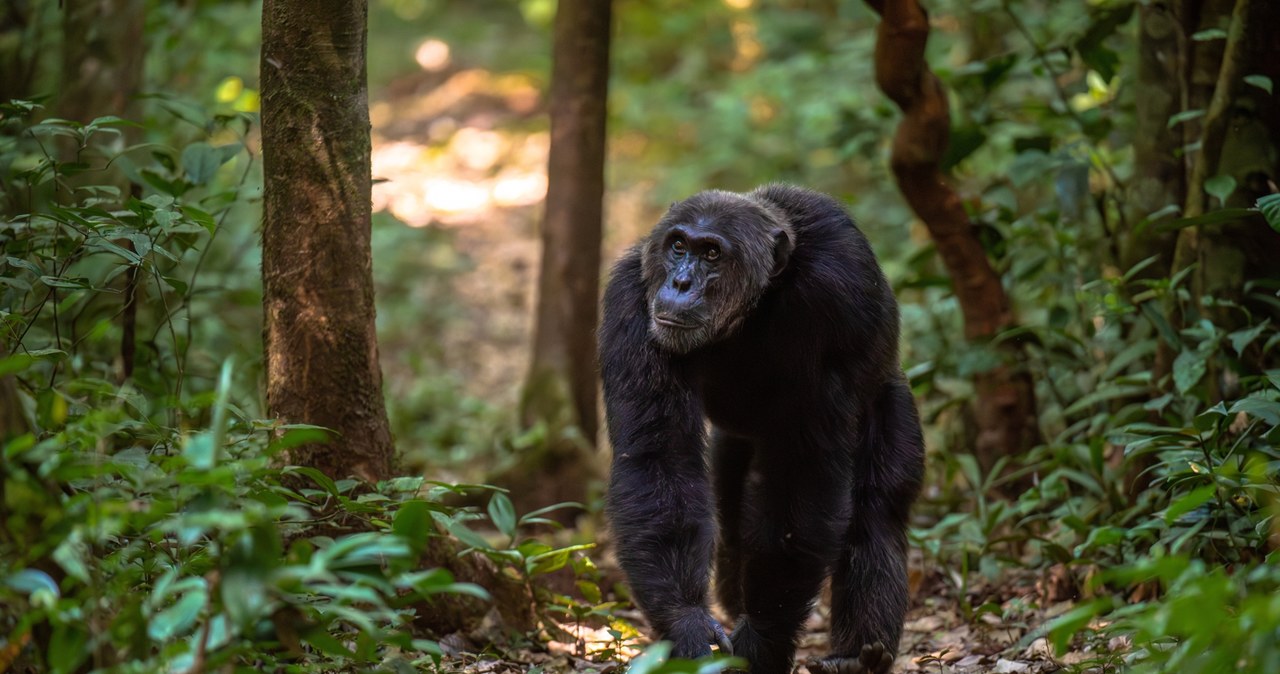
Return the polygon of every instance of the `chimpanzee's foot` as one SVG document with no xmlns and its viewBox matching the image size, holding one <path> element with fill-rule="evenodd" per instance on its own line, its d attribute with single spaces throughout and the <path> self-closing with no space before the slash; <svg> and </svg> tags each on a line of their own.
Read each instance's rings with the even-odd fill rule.
<svg viewBox="0 0 1280 674">
<path fill-rule="evenodd" d="M 722 654 L 732 654 L 732 643 L 720 623 L 707 611 L 693 612 L 677 625 L 664 637 L 673 642 L 672 657 L 693 659 L 711 654 L 711 646 L 718 646 Z"/>
<path fill-rule="evenodd" d="M 880 641 L 873 644 L 863 645 L 860 652 L 857 656 L 849 655 L 832 655 L 819 659 L 810 660 L 806 665 L 811 674 L 888 674 L 892 667 L 894 660 L 893 654 L 888 651 Z"/>
</svg>

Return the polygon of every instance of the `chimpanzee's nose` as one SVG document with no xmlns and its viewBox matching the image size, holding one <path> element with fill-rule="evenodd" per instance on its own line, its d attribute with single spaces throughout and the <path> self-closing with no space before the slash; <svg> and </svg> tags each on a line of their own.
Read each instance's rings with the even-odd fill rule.
<svg viewBox="0 0 1280 674">
<path fill-rule="evenodd" d="M 692 278 L 687 274 L 677 274 L 672 278 L 671 287 L 681 293 L 688 291 L 692 285 Z"/>
</svg>

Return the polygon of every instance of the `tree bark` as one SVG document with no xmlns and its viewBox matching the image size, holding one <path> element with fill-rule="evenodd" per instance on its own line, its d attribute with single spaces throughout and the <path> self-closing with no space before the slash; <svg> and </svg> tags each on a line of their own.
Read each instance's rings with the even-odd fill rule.
<svg viewBox="0 0 1280 674">
<path fill-rule="evenodd" d="M 940 166 L 950 138 L 949 102 L 941 82 L 930 70 L 924 56 L 929 30 L 927 14 L 917 0 L 867 0 L 867 4 L 880 15 L 875 52 L 876 81 L 880 88 L 905 114 L 894 137 L 890 164 L 904 198 L 926 226 L 951 277 L 963 318 L 966 338 L 973 342 L 987 342 L 1015 325 L 1014 314 L 1000 278 L 987 257 L 957 193 L 945 182 Z M 1039 442 L 1034 389 L 1029 373 L 1015 364 L 1023 354 L 1019 342 L 999 342 L 1002 363 L 975 376 L 975 417 L 979 431 L 973 452 L 983 466 L 990 469 L 1000 457 L 1019 455 Z"/>
<path fill-rule="evenodd" d="M 1169 206 L 1184 203 L 1185 177 L 1181 156 L 1183 141 L 1180 128 L 1169 129 L 1168 120 L 1182 109 L 1184 93 L 1181 65 L 1185 60 L 1180 47 L 1184 31 L 1175 8 L 1163 3 L 1151 3 L 1138 6 L 1139 19 L 1135 94 L 1134 174 L 1128 187 L 1126 222 L 1132 227 L 1128 232 L 1119 232 L 1120 266 L 1126 270 L 1152 254 L 1160 256 L 1160 263 L 1151 267 L 1148 276 L 1166 275 L 1171 267 L 1175 234 L 1159 231 L 1153 223 L 1142 224 L 1151 214 Z"/>
<path fill-rule="evenodd" d="M 63 6 L 63 54 L 60 88 L 56 110 L 57 116 L 84 123 L 96 117 L 109 114 L 131 117 L 132 103 L 141 89 L 145 54 L 144 26 L 146 0 L 66 0 Z"/>
<path fill-rule="evenodd" d="M 367 0 L 265 0 L 263 10 L 263 44 L 261 66 L 264 185 L 263 259 L 265 346 L 268 412 L 284 422 L 317 424 L 337 432 L 328 445 L 310 445 L 293 449 L 286 461 L 316 467 L 334 478 L 354 475 L 370 481 L 389 475 L 393 450 L 383 396 L 374 320 L 375 313 L 371 263 L 371 199 L 370 128 L 367 99 L 366 58 Z"/>
<path fill-rule="evenodd" d="M 551 132 L 546 209 L 542 230 L 542 252 L 532 360 L 522 397 L 521 415 L 526 426 L 544 420 L 552 429 L 575 425 L 592 445 L 598 432 L 595 329 L 598 317 L 608 76 L 612 0 L 560 0 L 554 26 L 553 68 L 550 97 Z"/>
</svg>

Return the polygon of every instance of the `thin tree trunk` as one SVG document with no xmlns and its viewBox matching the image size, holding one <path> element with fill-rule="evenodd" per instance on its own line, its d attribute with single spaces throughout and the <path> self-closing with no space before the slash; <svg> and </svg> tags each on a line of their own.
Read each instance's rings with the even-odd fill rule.
<svg viewBox="0 0 1280 674">
<path fill-rule="evenodd" d="M 600 269 L 611 7 L 611 0 L 561 0 L 556 14 L 551 92 L 551 139 L 546 213 L 542 229 L 542 255 L 532 361 L 522 398 L 522 418 L 527 425 L 543 420 L 553 427 L 576 425 L 593 445 L 598 430 L 596 373 L 594 360 Z"/>
<path fill-rule="evenodd" d="M 1148 216 L 1169 206 L 1182 204 L 1184 199 L 1185 177 L 1181 156 L 1183 141 L 1180 128 L 1169 129 L 1168 120 L 1182 109 L 1183 98 L 1181 65 L 1184 61 L 1180 46 L 1183 30 L 1175 9 L 1166 4 L 1153 3 L 1139 5 L 1135 114 L 1137 131 L 1134 135 L 1134 174 L 1129 184 L 1125 222 L 1133 226 L 1130 231 L 1120 233 L 1121 267 L 1126 270 L 1152 254 L 1160 255 L 1160 263 L 1152 268 L 1147 276 L 1167 275 L 1172 262 L 1174 234 L 1158 231 L 1154 223 L 1141 224 Z"/>
<path fill-rule="evenodd" d="M 146 49 L 144 35 L 146 1 L 142 0 L 67 0 L 63 8 L 63 22 L 61 78 L 55 116 L 83 123 L 102 116 L 113 115 L 132 120 L 139 118 L 137 99 L 143 85 Z M 121 342 L 116 381 L 122 383 L 131 377 L 135 360 L 137 312 L 139 296 L 138 267 L 134 266 L 126 272 L 120 298 L 124 305 L 121 314 Z M 93 171 L 70 177 L 64 183 L 73 189 L 66 199 L 75 201 L 75 188 L 87 184 L 112 184 L 120 190 L 119 203 L 123 204 L 130 194 L 130 184 L 123 172 L 108 165 L 103 172 Z M 127 126 L 119 129 L 127 145 L 135 143 L 141 136 L 139 128 Z M 67 143 L 62 149 L 67 161 L 78 149 Z M 118 239 L 116 244 L 133 251 L 133 243 L 127 239 Z"/>
<path fill-rule="evenodd" d="M 315 424 L 333 429 L 338 434 L 328 445 L 310 445 L 292 451 L 287 461 L 313 466 L 334 477 L 353 475 L 372 481 L 390 474 L 392 447 L 379 370 L 371 263 L 371 171 L 366 69 L 367 0 L 265 0 L 263 10 L 263 44 L 261 66 L 264 187 L 263 264 L 267 401 L 269 413 L 285 422 Z"/>
<path fill-rule="evenodd" d="M 986 342 L 1016 324 L 1007 294 L 978 239 L 958 194 L 945 181 L 939 166 L 949 141 L 950 121 L 947 94 L 940 81 L 930 70 L 924 56 L 929 30 L 928 16 L 917 0 L 865 0 L 880 15 L 875 54 L 876 83 L 905 114 L 894 139 L 890 164 L 904 198 L 925 224 L 950 275 L 964 321 L 965 337 L 972 342 Z M 981 464 L 989 469 L 1000 457 L 1015 456 L 1039 442 L 1033 383 L 1027 371 L 1014 365 L 1022 357 L 1021 345 L 1012 341 L 1001 342 L 1002 364 L 975 376 L 975 414 L 978 430 L 974 451 Z"/>
<path fill-rule="evenodd" d="M 96 117 L 111 114 L 130 117 L 132 104 L 141 87 L 145 54 L 144 39 L 145 0 L 66 0 L 63 4 L 63 58 L 56 116 L 84 123 Z"/>
</svg>

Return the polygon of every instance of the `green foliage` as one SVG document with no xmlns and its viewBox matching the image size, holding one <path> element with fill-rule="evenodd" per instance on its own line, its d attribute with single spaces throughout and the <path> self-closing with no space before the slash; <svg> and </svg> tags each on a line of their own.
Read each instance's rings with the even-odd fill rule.
<svg viewBox="0 0 1280 674">
<path fill-rule="evenodd" d="M 4 106 L 5 123 L 0 132 L 0 165 L 6 166 L 4 208 L 12 214 L 0 223 L 0 241 L 4 248 L 0 346 L 16 357 L 33 359 L 16 374 L 37 395 L 38 428 L 56 428 L 60 421 L 47 416 L 77 399 L 60 385 L 98 385 L 130 373 L 134 386 L 147 397 L 136 402 L 153 415 L 185 403 L 193 381 L 209 387 L 218 363 L 206 340 L 195 340 L 197 326 L 211 324 L 224 331 L 241 320 L 255 326 L 258 318 L 226 312 L 215 319 L 202 311 L 213 299 L 236 307 L 258 303 L 258 292 L 244 288 L 244 278 L 222 282 L 235 274 L 197 273 L 207 260 L 228 255 L 214 246 L 230 214 L 239 210 L 256 166 L 239 140 L 216 145 L 197 140 L 179 150 L 152 143 L 122 145 L 124 130 L 136 124 L 108 116 L 83 125 L 65 120 L 23 121 L 39 107 L 18 101 Z M 241 114 L 210 119 L 210 134 L 243 136 L 252 120 Z M 245 360 L 256 361 L 256 349 L 240 351 Z"/>
<path fill-rule="evenodd" d="M 745 664 L 742 659 L 717 655 L 697 660 L 688 660 L 669 657 L 671 644 L 667 642 L 658 642 L 651 645 L 642 653 L 631 661 L 627 670 L 629 674 L 714 674 L 728 670 L 741 669 Z"/>
<path fill-rule="evenodd" d="M 212 425 L 200 431 L 180 431 L 147 424 L 125 397 L 75 416 L 60 430 L 39 439 L 27 433 L 4 446 L 4 525 L 0 535 L 0 599 L 7 608 L 0 616 L 9 643 L 18 643 L 38 625 L 53 631 L 47 651 L 37 654 L 51 672 L 73 671 L 89 659 L 113 671 L 152 671 L 250 661 L 299 671 L 321 671 L 352 666 L 387 668 L 432 661 L 440 648 L 406 629 L 419 607 L 441 592 L 488 597 L 479 586 L 455 583 L 446 570 L 419 568 L 420 555 L 437 533 L 426 513 L 453 514 L 437 501 L 446 488 L 428 488 L 420 481 L 391 481 L 362 492 L 353 481 L 334 482 L 309 469 L 271 467 L 271 457 L 288 446 L 315 439 L 315 429 L 245 419 L 229 403 L 230 367 L 226 366 L 211 409 Z M 318 523 L 343 523 L 326 535 Z M 307 477 L 308 482 L 284 479 L 293 474 Z"/>
</svg>

